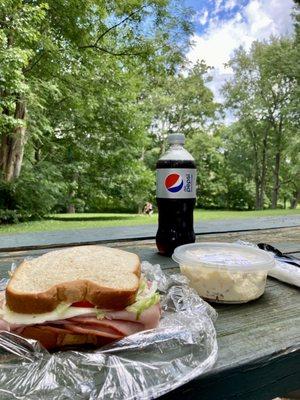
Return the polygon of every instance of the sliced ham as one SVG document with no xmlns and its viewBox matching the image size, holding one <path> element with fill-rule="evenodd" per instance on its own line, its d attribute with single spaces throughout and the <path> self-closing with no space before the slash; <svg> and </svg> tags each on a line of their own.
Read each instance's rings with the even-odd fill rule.
<svg viewBox="0 0 300 400">
<path fill-rule="evenodd" d="M 105 332 L 111 334 L 119 334 L 119 332 L 112 328 L 108 326 L 102 325 L 101 328 L 99 326 L 91 324 L 83 323 L 80 321 L 74 321 L 66 320 L 65 323 L 65 327 L 68 328 L 73 325 L 74 326 L 79 326 L 85 328 L 95 329 L 99 331 Z"/>
<path fill-rule="evenodd" d="M 10 325 L 9 323 L 5 321 L 0 319 L 0 331 L 8 331 L 12 330 L 10 329 Z"/>
<path fill-rule="evenodd" d="M 99 346 L 145 330 L 154 328 L 158 325 L 161 314 L 161 309 L 159 303 L 146 310 L 137 318 L 136 313 L 123 310 L 119 311 L 109 310 L 105 310 L 105 318 L 99 319 L 94 315 L 90 313 L 80 316 L 32 325 L 22 325 L 10 324 L 5 321 L 0 319 L 0 330 L 10 331 L 28 338 L 32 338 L 40 341 L 46 348 L 51 349 L 70 344 L 85 344 L 89 343 Z"/>
<path fill-rule="evenodd" d="M 104 328 L 109 328 L 113 330 L 117 333 L 123 336 L 127 336 L 141 331 L 145 329 L 143 324 L 136 322 L 128 321 L 114 320 L 102 319 L 100 320 L 95 317 L 76 317 L 69 319 L 82 326 L 87 326 L 89 325 L 94 327 L 94 329 L 101 330 Z"/>
<path fill-rule="evenodd" d="M 93 329 L 87 326 L 84 327 L 76 325 L 70 324 L 71 325 L 67 325 L 69 330 L 75 333 L 83 334 L 88 335 L 93 335 L 102 337 L 111 338 L 112 340 L 116 339 L 120 339 L 125 336 L 117 333 L 109 333 L 105 332 L 102 330 Z"/>
<path fill-rule="evenodd" d="M 73 331 L 67 326 L 62 326 L 56 327 L 58 326 L 54 326 L 51 324 L 47 324 L 49 325 L 44 324 L 46 325 L 32 325 L 36 327 L 37 327 L 42 330 L 49 331 L 60 334 L 63 333 L 69 333 Z"/>
<path fill-rule="evenodd" d="M 141 314 L 137 320 L 135 313 L 124 310 L 118 311 L 110 311 L 106 312 L 106 318 L 114 320 L 116 319 L 118 320 L 138 322 L 144 326 L 143 330 L 149 329 L 153 329 L 158 325 L 161 315 L 161 309 L 159 303 L 152 306 L 146 310 Z"/>
</svg>

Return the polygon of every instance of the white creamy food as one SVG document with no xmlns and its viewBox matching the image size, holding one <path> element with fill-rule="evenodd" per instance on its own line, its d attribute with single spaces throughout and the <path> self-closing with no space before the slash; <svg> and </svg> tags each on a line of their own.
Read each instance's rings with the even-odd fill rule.
<svg viewBox="0 0 300 400">
<path fill-rule="evenodd" d="M 221 302 L 245 302 L 260 297 L 264 292 L 266 281 L 267 272 L 254 272 L 250 273 L 236 272 L 229 272 L 225 270 L 221 270 L 197 267 L 185 265 L 181 265 L 181 271 L 190 281 L 190 286 L 196 290 L 200 296 L 204 298 Z"/>
<path fill-rule="evenodd" d="M 267 271 L 263 270 L 251 270 L 251 265 L 257 260 L 257 256 L 248 252 L 242 253 L 234 249 L 200 249 L 188 250 L 186 254 L 194 259 L 197 265 L 188 265 L 188 263 L 180 264 L 181 272 L 190 280 L 190 284 L 198 293 L 202 297 L 219 302 L 236 302 L 240 303 L 249 301 L 258 298 L 264 293 L 267 275 Z M 235 264 L 235 269 L 230 267 Z"/>
</svg>

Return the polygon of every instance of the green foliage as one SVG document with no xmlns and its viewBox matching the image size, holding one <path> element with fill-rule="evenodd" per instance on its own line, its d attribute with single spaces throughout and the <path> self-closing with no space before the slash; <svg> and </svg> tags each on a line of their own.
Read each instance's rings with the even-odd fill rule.
<svg viewBox="0 0 300 400">
<path fill-rule="evenodd" d="M 234 75 L 224 86 L 224 92 L 226 99 L 226 106 L 232 110 L 239 121 L 237 126 L 243 134 L 243 141 L 244 145 L 239 147 L 238 152 L 241 157 L 250 161 L 249 167 L 251 178 L 255 184 L 255 208 L 263 208 L 267 204 L 275 208 L 280 197 L 280 190 L 284 183 L 283 172 L 285 168 L 285 162 L 293 160 L 287 156 L 290 146 L 299 132 L 299 87 L 297 83 L 297 74 L 296 49 L 292 39 L 282 38 L 273 38 L 268 42 L 254 42 L 248 54 L 242 47 L 236 51 L 229 63 Z M 289 168 L 293 167 L 290 163 Z"/>
<path fill-rule="evenodd" d="M 62 175 L 55 166 L 48 162 L 44 162 L 39 165 L 34 167 L 27 165 L 24 166 L 22 173 L 19 179 L 12 183 L 0 182 L 0 222 L 4 223 L 8 223 L 40 218 L 51 211 L 64 195 L 66 188 Z"/>
<path fill-rule="evenodd" d="M 237 50 L 229 63 L 234 77 L 225 85 L 226 106 L 239 120 L 228 127 L 219 125 L 220 109 L 207 85 L 210 69 L 202 62 L 187 68 L 185 54 L 189 47 L 189 37 L 192 32 L 191 13 L 180 0 L 137 0 L 104 2 L 99 0 L 54 0 L 38 1 L 2 0 L 0 8 L 0 221 L 11 222 L 41 217 L 49 212 L 121 210 L 138 211 L 147 200 L 155 201 L 155 163 L 164 150 L 167 133 L 179 131 L 187 135 L 187 147 L 195 157 L 198 168 L 198 206 L 210 208 L 226 208 L 247 209 L 267 207 L 291 198 L 296 205 L 299 193 L 299 144 L 296 139 L 299 132 L 299 34 L 295 40 L 274 38 L 268 43 L 254 43 L 249 53 L 242 49 Z"/>
<path fill-rule="evenodd" d="M 146 103 L 145 93 L 151 91 L 155 84 L 152 80 L 153 75 L 172 74 L 183 60 L 183 54 L 191 28 L 189 13 L 178 1 L 154 0 L 147 2 L 140 0 L 104 3 L 96 0 L 82 3 L 77 0 L 34 2 L 4 0 L 0 6 L 0 87 L 1 95 L 0 122 L 2 143 L 10 143 L 10 138 L 18 135 L 16 128 L 22 127 L 26 131 L 23 143 L 27 142 L 23 158 L 21 147 L 17 156 L 21 165 L 14 166 L 16 178 L 8 195 L 14 199 L 7 207 L 14 210 L 28 210 L 28 216 L 40 216 L 52 209 L 64 211 L 71 207 L 79 210 L 119 208 L 132 210 L 142 206 L 154 188 L 153 173 L 144 164 L 137 161 L 143 153 L 152 116 Z M 21 98 L 27 113 L 21 119 L 16 117 L 16 107 Z M 5 164 L 4 145 L 0 144 L 0 173 Z M 18 169 L 22 167 L 20 176 Z"/>
<path fill-rule="evenodd" d="M 224 159 L 222 145 L 220 138 L 211 133 L 207 133 L 203 131 L 198 131 L 191 136 L 187 142 L 187 148 L 193 155 L 196 161 L 197 169 L 197 206 L 205 208 L 225 208 L 225 201 L 226 187 L 221 179 L 222 173 L 222 169 L 224 165 Z"/>
<path fill-rule="evenodd" d="M 107 173 L 102 176 L 97 183 L 82 187 L 85 192 L 80 195 L 86 199 L 86 211 L 91 212 L 98 210 L 108 211 L 139 212 L 144 203 L 150 199 L 153 200 L 153 195 L 155 184 L 154 174 L 137 161 L 138 162 L 132 162 L 125 171 L 121 171 L 112 175 Z M 86 191 L 89 187 L 90 191 Z"/>
<path fill-rule="evenodd" d="M 206 86 L 208 69 L 204 63 L 198 63 L 193 67 L 174 75 L 168 75 L 162 78 L 158 77 L 156 89 L 151 96 L 151 104 L 154 115 L 154 120 L 152 124 L 152 131 L 157 134 L 161 141 L 163 142 L 168 133 L 177 132 L 181 132 L 188 135 L 196 129 L 207 129 L 210 124 L 215 120 L 218 106 L 214 101 L 213 94 L 210 89 Z"/>
<path fill-rule="evenodd" d="M 187 147 L 194 157 L 197 165 L 197 206 L 207 208 L 213 208 L 234 209 L 241 210 L 254 208 L 254 197 L 255 199 L 254 185 L 249 172 L 247 177 L 248 164 L 249 160 L 243 159 L 240 148 L 242 143 L 239 133 L 240 131 L 231 127 L 221 127 L 214 133 L 196 132 L 187 140 Z"/>
<path fill-rule="evenodd" d="M 33 167 L 25 166 L 20 177 L 14 186 L 14 196 L 16 204 L 16 209 L 20 210 L 21 214 L 27 213 L 27 217 L 33 218 L 42 216 L 49 213 L 60 200 L 66 189 L 62 174 L 57 168 L 57 167 L 48 162 L 45 161 Z"/>
</svg>

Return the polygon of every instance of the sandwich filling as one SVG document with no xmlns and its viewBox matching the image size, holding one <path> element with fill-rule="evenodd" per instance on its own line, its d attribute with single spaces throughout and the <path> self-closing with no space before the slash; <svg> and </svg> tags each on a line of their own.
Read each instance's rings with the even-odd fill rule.
<svg viewBox="0 0 300 400">
<path fill-rule="evenodd" d="M 98 339 L 94 342 L 99 344 L 99 338 L 105 338 L 105 343 L 148 329 L 154 328 L 158 325 L 161 314 L 160 304 L 159 306 L 160 297 L 157 291 L 157 285 L 155 281 L 151 283 L 142 278 L 140 284 L 135 301 L 134 303 L 122 310 L 103 310 L 86 301 L 82 301 L 71 304 L 65 303 L 59 304 L 57 308 L 50 312 L 39 314 L 23 314 L 12 311 L 5 305 L 4 300 L 0 312 L 0 330 L 6 330 L 27 337 L 38 338 L 42 335 L 51 337 L 49 343 L 43 339 L 42 344 L 47 348 L 52 348 L 67 344 L 72 344 L 69 339 L 65 344 L 64 340 L 69 334 L 75 344 L 74 338 L 86 334 L 89 338 L 89 343 L 93 343 L 93 337 Z"/>
</svg>

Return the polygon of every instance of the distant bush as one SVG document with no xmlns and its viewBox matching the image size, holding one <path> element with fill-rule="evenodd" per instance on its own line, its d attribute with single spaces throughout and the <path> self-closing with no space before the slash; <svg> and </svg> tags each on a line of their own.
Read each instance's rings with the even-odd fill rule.
<svg viewBox="0 0 300 400">
<path fill-rule="evenodd" d="M 34 219 L 39 219 L 50 212 L 56 204 L 59 198 L 64 196 L 64 185 L 62 177 L 53 165 L 44 164 L 37 166 L 24 166 L 20 178 L 15 182 L 8 183 L 0 180 L 0 223 L 14 223 Z"/>
</svg>

